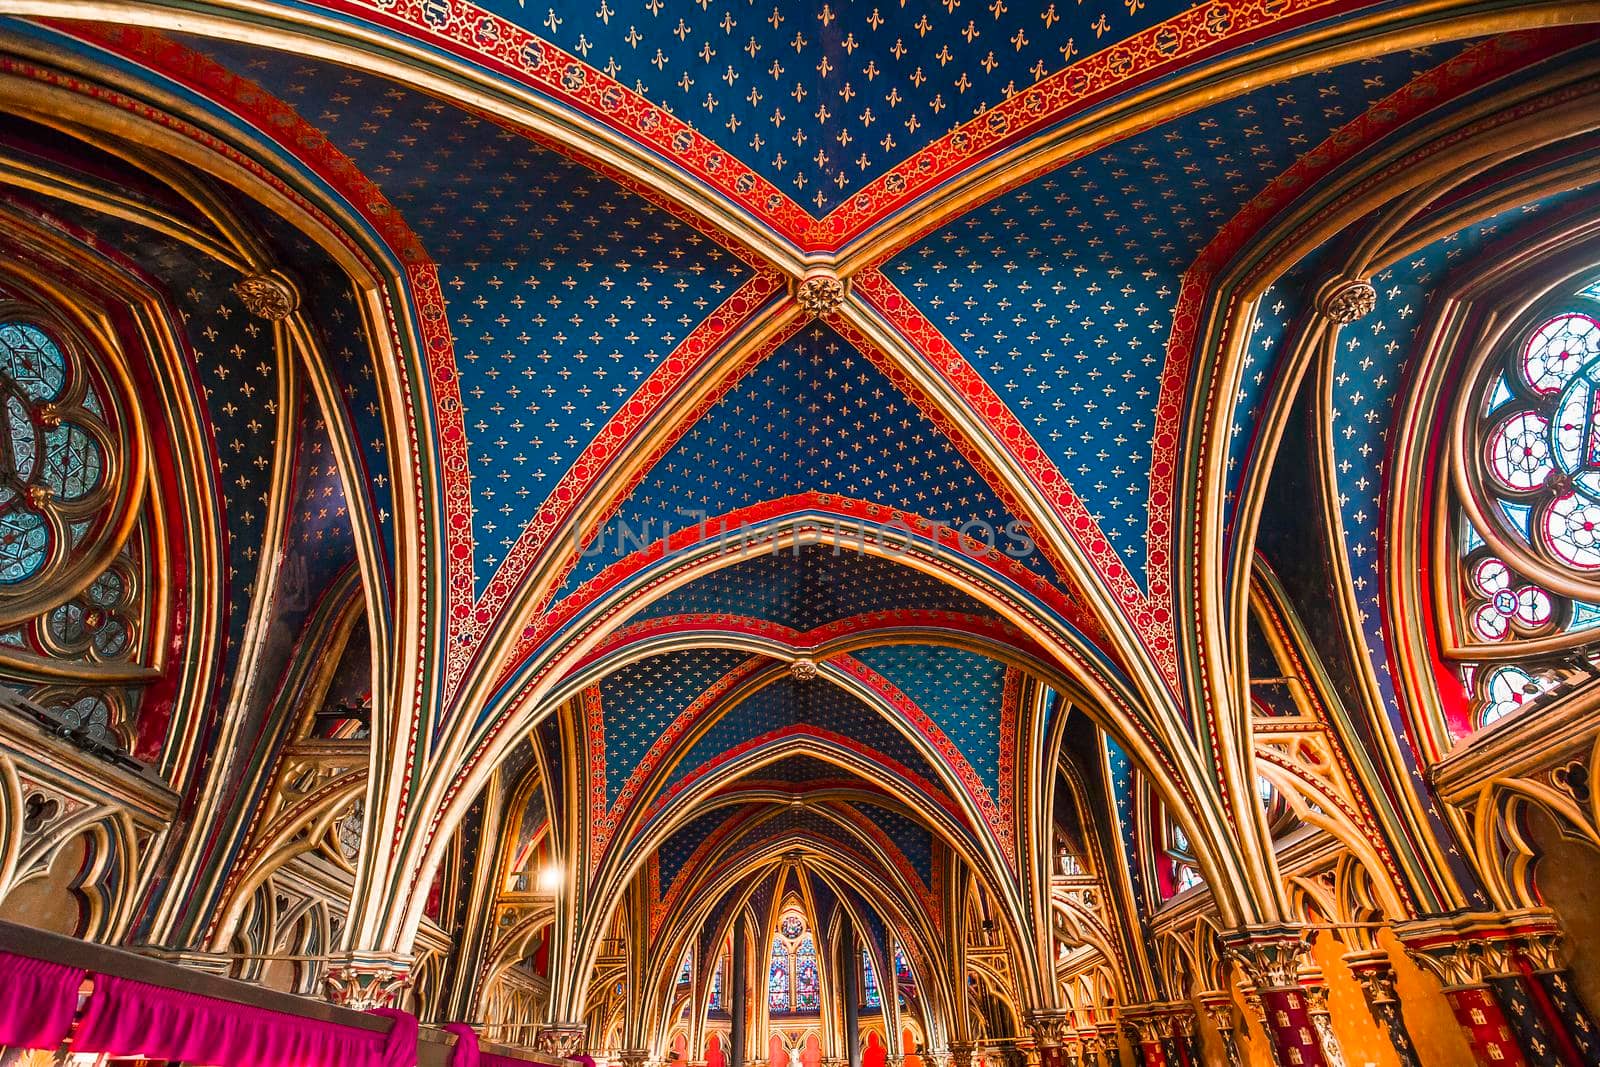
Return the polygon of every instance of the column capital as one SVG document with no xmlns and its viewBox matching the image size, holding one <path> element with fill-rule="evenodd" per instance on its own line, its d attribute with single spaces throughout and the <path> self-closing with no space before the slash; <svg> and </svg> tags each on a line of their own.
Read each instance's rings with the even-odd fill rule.
<svg viewBox="0 0 1600 1067">
<path fill-rule="evenodd" d="M 1235 1025 L 1234 1018 L 1235 1005 L 1231 994 L 1224 990 L 1206 990 L 1198 993 L 1195 997 L 1200 1009 L 1218 1030 L 1233 1029 Z"/>
<path fill-rule="evenodd" d="M 558 1058 L 569 1059 L 581 1053 L 586 1036 L 586 1027 L 583 1023 L 560 1022 L 542 1024 L 535 1033 L 534 1044 L 535 1050 Z M 625 1056 L 638 1050 L 627 1050 L 619 1054 Z"/>
<path fill-rule="evenodd" d="M 1379 949 L 1348 953 L 1341 957 L 1363 990 L 1364 997 L 1370 1005 L 1380 1005 L 1398 1001 L 1393 964 L 1386 951 Z"/>
<path fill-rule="evenodd" d="M 953 1041 L 947 1042 L 948 1054 L 950 1058 L 948 1067 L 971 1067 L 974 1053 L 978 1047 L 975 1043 L 968 1041 Z"/>
<path fill-rule="evenodd" d="M 617 1061 L 625 1067 L 643 1067 L 649 1060 L 650 1054 L 648 1049 L 626 1049 L 617 1052 Z"/>
<path fill-rule="evenodd" d="M 1026 1017 L 1027 1024 L 1034 1036 L 1037 1043 L 1042 1046 L 1059 1046 L 1065 1044 L 1070 1033 L 1074 1029 L 1070 1010 L 1065 1008 L 1048 1008 L 1029 1011 Z"/>
<path fill-rule="evenodd" d="M 351 953 L 333 963 L 323 975 L 324 990 L 328 1000 L 337 1005 L 357 1010 L 394 1007 L 411 983 L 409 955 L 385 953 Z"/>
<path fill-rule="evenodd" d="M 1423 919 L 1397 926 L 1394 931 L 1410 956 L 1433 972 L 1447 989 L 1478 986 L 1493 978 L 1520 974 L 1519 962 L 1526 962 L 1534 972 L 1554 972 L 1566 966 L 1563 954 L 1564 933 L 1558 919 L 1548 910 L 1532 909 L 1512 912 L 1478 912 Z"/>
<path fill-rule="evenodd" d="M 1222 936 L 1225 953 L 1237 962 L 1249 983 L 1262 990 L 1295 988 L 1299 986 L 1300 963 L 1308 948 L 1305 931 L 1300 927 L 1287 924 L 1277 924 L 1268 926 L 1242 928 Z"/>
</svg>

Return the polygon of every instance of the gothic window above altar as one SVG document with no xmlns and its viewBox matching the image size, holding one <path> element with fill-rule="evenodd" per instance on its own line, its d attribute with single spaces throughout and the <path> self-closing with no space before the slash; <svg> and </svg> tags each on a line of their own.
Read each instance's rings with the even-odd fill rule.
<svg viewBox="0 0 1600 1067">
<path fill-rule="evenodd" d="M 783 913 L 772 939 L 768 977 L 768 999 L 770 1011 L 775 1014 L 814 1013 L 820 1010 L 820 986 L 816 948 L 813 937 L 801 913 L 796 908 Z"/>
</svg>

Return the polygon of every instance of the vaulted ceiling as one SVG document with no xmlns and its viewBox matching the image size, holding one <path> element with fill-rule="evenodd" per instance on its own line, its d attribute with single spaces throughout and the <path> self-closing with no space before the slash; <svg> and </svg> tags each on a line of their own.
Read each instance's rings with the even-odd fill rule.
<svg viewBox="0 0 1600 1067">
<path fill-rule="evenodd" d="M 272 466 L 293 464 L 288 529 L 307 591 L 358 569 L 374 607 L 375 702 L 396 707 L 397 777 L 386 810 L 396 840 L 436 858 L 438 822 L 405 817 L 467 803 L 514 749 L 544 785 L 525 822 L 559 829 L 561 797 L 581 797 L 587 877 L 617 894 L 637 874 L 653 882 L 652 916 L 728 915 L 803 867 L 841 895 L 840 869 L 860 864 L 864 914 L 937 927 L 940 883 L 955 863 L 1021 914 L 1028 790 L 1069 771 L 1125 856 L 1148 850 L 1124 804 L 1143 773 L 1170 799 L 1223 782 L 1211 696 L 1245 643 L 1203 650 L 1196 618 L 1227 615 L 1257 535 L 1273 565 L 1296 541 L 1292 502 L 1269 483 L 1283 420 L 1305 368 L 1283 362 L 1345 250 L 1331 218 L 1361 217 L 1349 184 L 1376 185 L 1419 130 L 1468 125 L 1509 85 L 1540 87 L 1597 58 L 1590 27 L 1520 28 L 1511 16 L 1336 0 L 1082 4 L 960 0 L 778 4 L 733 0 L 599 0 L 582 5 L 443 0 L 334 0 L 253 11 L 247 32 L 227 5 L 130 5 L 120 26 L 65 0 L 45 19 L 2 23 L 21 53 L 100 79 L 129 116 L 167 108 L 195 143 L 215 143 L 317 241 L 242 195 L 226 197 L 300 291 L 325 360 L 286 388 L 227 287 L 168 237 L 106 225 L 78 207 L 51 210 L 170 293 L 201 374 L 227 522 L 231 643 L 241 643 Z M 1359 547 L 1378 538 L 1385 413 L 1406 370 L 1402 339 L 1442 272 L 1514 230 L 1588 195 L 1580 189 L 1456 227 L 1384 267 L 1381 312 L 1347 337 L 1331 368 L 1339 507 L 1349 568 L 1378 592 Z M 122 200 L 192 217 L 158 186 L 128 177 Z M 260 416 L 266 395 L 305 412 L 287 445 Z M 19 151 L 49 157 L 39 130 L 20 120 L 0 130 Z M 1226 803 L 1191 793 L 1196 820 L 1227 834 Z M 281 619 L 281 658 L 302 634 L 310 599 Z M 1382 610 L 1367 602 L 1375 671 L 1385 659 Z M 562 721 L 538 753 L 521 743 L 551 715 Z M 1129 897 L 1156 895 L 1131 871 Z"/>
</svg>

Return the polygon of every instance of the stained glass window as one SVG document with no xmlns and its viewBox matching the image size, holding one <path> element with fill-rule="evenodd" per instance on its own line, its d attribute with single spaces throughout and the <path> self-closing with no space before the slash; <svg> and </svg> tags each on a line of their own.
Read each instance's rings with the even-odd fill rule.
<svg viewBox="0 0 1600 1067">
<path fill-rule="evenodd" d="M 862 966 L 864 1005 L 870 1008 L 878 1008 L 882 1006 L 881 995 L 869 953 L 863 950 L 862 955 Z"/>
<path fill-rule="evenodd" d="M 692 957 L 690 952 L 686 951 L 681 963 L 676 983 L 680 985 L 688 984 L 691 980 L 692 974 Z"/>
<path fill-rule="evenodd" d="M 119 549 L 107 545 L 106 536 L 125 536 L 124 518 L 137 503 L 125 487 L 129 479 L 115 477 L 114 460 L 125 452 L 116 404 L 91 359 L 91 349 L 51 315 L 20 304 L 8 304 L 0 320 L 0 599 L 12 621 L 0 630 L 0 646 L 32 657 L 90 663 L 127 662 L 140 653 L 143 596 L 141 527 Z M 127 744 L 128 723 L 139 689 L 91 689 L 47 685 L 28 693 L 83 736 L 96 735 L 95 744 L 116 748 Z M 64 601 L 52 603 L 50 592 L 65 587 L 81 590 Z"/>
<path fill-rule="evenodd" d="M 1478 419 L 1461 442 L 1472 491 L 1457 514 L 1461 643 L 1465 649 L 1548 639 L 1600 627 L 1600 605 L 1577 595 L 1590 583 L 1600 590 L 1600 287 L 1590 285 L 1505 340 L 1501 350 L 1490 351 L 1476 399 Z M 1521 709 L 1550 687 L 1529 670 L 1500 661 L 1463 672 L 1479 726 Z"/>
<path fill-rule="evenodd" d="M 768 989 L 770 1010 L 774 1013 L 814 1013 L 820 1010 L 820 985 L 814 940 L 802 914 L 792 908 L 782 915 L 772 939 Z"/>
<path fill-rule="evenodd" d="M 791 1011 L 791 988 L 789 962 L 789 955 L 786 946 L 775 938 L 772 949 L 768 987 L 770 1011 L 777 1013 L 785 1013 Z"/>
<path fill-rule="evenodd" d="M 0 460 L 0 587 L 17 587 L 62 566 L 66 554 L 84 537 L 106 501 L 106 448 L 112 438 L 103 418 L 106 404 L 87 374 L 44 325 L 15 318 L 0 325 L 0 419 L 4 424 Z"/>
<path fill-rule="evenodd" d="M 709 1008 L 714 1011 L 723 1009 L 723 985 L 722 978 L 723 970 L 721 961 L 719 959 L 717 967 L 713 970 L 709 998 Z"/>
<path fill-rule="evenodd" d="M 794 1004 L 796 1011 L 814 1011 L 820 1009 L 820 995 L 816 954 L 812 937 L 807 933 L 800 941 L 796 954 L 796 974 Z"/>
</svg>

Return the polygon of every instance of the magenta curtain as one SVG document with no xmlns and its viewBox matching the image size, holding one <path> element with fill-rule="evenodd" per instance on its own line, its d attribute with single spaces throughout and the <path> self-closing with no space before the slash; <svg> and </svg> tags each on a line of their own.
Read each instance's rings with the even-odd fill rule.
<svg viewBox="0 0 1600 1067">
<path fill-rule="evenodd" d="M 451 1067 L 530 1067 L 530 1061 L 480 1051 L 477 1034 L 469 1024 L 453 1023 L 441 1027 L 444 1031 L 456 1034 L 458 1039 L 451 1062 Z"/>
<path fill-rule="evenodd" d="M 393 1020 L 386 1035 L 109 976 L 96 976 L 94 992 L 74 1039 L 73 1050 L 178 1060 L 216 1067 L 412 1067 L 416 1062 L 416 1020 L 404 1012 L 380 1012 Z"/>
<path fill-rule="evenodd" d="M 70 1031 L 78 1003 L 78 994 L 85 977 L 85 969 L 0 952 L 0 1045 L 23 1049 L 54 1049 L 60 1046 Z"/>
</svg>

